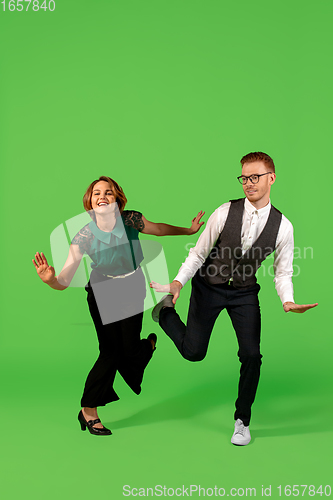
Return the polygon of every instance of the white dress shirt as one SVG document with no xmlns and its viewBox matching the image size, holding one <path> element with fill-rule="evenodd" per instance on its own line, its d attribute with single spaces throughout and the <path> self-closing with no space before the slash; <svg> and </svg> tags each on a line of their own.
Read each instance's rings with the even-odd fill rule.
<svg viewBox="0 0 333 500">
<path fill-rule="evenodd" d="M 216 209 L 209 219 L 205 229 L 200 236 L 195 247 L 191 248 L 188 256 L 182 265 L 175 279 L 184 286 L 187 281 L 191 279 L 199 268 L 203 265 L 205 261 L 223 229 L 228 215 L 231 203 L 227 202 Z M 293 272 L 293 254 L 294 250 L 293 231 L 293 226 L 283 214 L 276 242 L 276 247 L 273 266 L 275 287 L 282 303 L 289 301 L 294 303 L 292 278 Z M 257 239 L 264 228 L 267 221 L 271 207 L 271 203 L 258 210 L 245 198 L 241 235 L 241 239 L 243 254 L 248 250 Z"/>
</svg>

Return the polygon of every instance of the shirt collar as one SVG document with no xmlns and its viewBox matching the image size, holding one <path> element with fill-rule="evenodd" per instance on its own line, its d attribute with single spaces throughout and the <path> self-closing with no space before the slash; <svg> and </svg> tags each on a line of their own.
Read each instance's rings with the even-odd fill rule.
<svg viewBox="0 0 333 500">
<path fill-rule="evenodd" d="M 111 239 L 111 235 L 113 235 L 120 239 L 123 235 L 125 230 L 123 222 L 121 217 L 117 217 L 116 219 L 116 223 L 112 231 L 111 232 L 107 232 L 103 231 L 99 228 L 98 227 L 94 221 L 89 222 L 89 227 L 94 236 L 101 241 L 106 244 L 110 244 Z"/>
<path fill-rule="evenodd" d="M 253 206 L 247 198 L 245 198 L 245 205 L 244 205 L 246 212 L 247 210 L 248 215 L 252 215 L 255 212 L 257 212 L 259 217 L 261 217 L 268 213 L 270 213 L 269 212 L 271 208 L 271 203 L 269 199 L 269 203 L 264 207 L 260 209 L 255 209 L 257 208 Z"/>
</svg>

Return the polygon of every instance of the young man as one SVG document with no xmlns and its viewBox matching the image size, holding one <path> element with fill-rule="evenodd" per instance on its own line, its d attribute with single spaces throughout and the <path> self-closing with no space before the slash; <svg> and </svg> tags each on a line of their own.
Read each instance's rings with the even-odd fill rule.
<svg viewBox="0 0 333 500">
<path fill-rule="evenodd" d="M 153 317 L 172 340 L 183 357 L 191 361 L 200 361 L 205 357 L 210 337 L 215 321 L 222 310 L 226 308 L 236 333 L 239 347 L 238 355 L 241 365 L 235 416 L 235 430 L 230 442 L 236 445 L 247 445 L 251 439 L 249 428 L 252 404 L 254 400 L 258 383 L 262 356 L 260 352 L 260 334 L 261 322 L 258 295 L 260 288 L 255 275 L 263 260 L 274 251 L 275 286 L 285 312 L 302 313 L 319 304 L 298 305 L 294 303 L 292 279 L 293 270 L 292 266 L 294 245 L 292 224 L 270 203 L 270 190 L 276 178 L 274 164 L 271 157 L 261 151 L 245 155 L 241 160 L 242 175 L 237 178 L 242 185 L 246 198 L 231 201 L 220 206 L 211 216 L 195 247 L 191 249 L 176 278 L 170 285 L 161 285 L 152 281 L 151 286 L 159 292 L 169 292 L 153 310 Z M 192 277 L 192 288 L 187 325 L 182 322 L 174 308 L 181 289 Z"/>
</svg>

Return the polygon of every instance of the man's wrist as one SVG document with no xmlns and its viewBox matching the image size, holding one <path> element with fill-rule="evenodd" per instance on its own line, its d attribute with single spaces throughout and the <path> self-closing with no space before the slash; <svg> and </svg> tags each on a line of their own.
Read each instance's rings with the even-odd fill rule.
<svg viewBox="0 0 333 500">
<path fill-rule="evenodd" d="M 180 281 L 176 280 L 173 280 L 173 283 L 177 284 L 178 287 L 180 284 L 180 288 L 184 287 L 183 286 L 183 285 Z"/>
</svg>

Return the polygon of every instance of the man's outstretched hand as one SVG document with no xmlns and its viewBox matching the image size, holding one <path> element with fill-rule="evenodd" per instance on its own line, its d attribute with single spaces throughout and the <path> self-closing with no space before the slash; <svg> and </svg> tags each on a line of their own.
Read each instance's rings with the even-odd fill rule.
<svg viewBox="0 0 333 500">
<path fill-rule="evenodd" d="M 156 290 L 156 292 L 169 293 L 173 295 L 173 299 L 172 301 L 174 305 L 179 297 L 181 288 L 182 288 L 182 284 L 178 281 L 174 281 L 171 283 L 166 285 L 162 285 L 153 281 L 150 283 L 150 287 Z"/>
<path fill-rule="evenodd" d="M 283 305 L 284 311 L 286 312 L 303 313 L 312 308 L 316 307 L 318 304 L 318 303 L 303 305 L 299 305 L 292 302 L 285 302 Z"/>
</svg>

